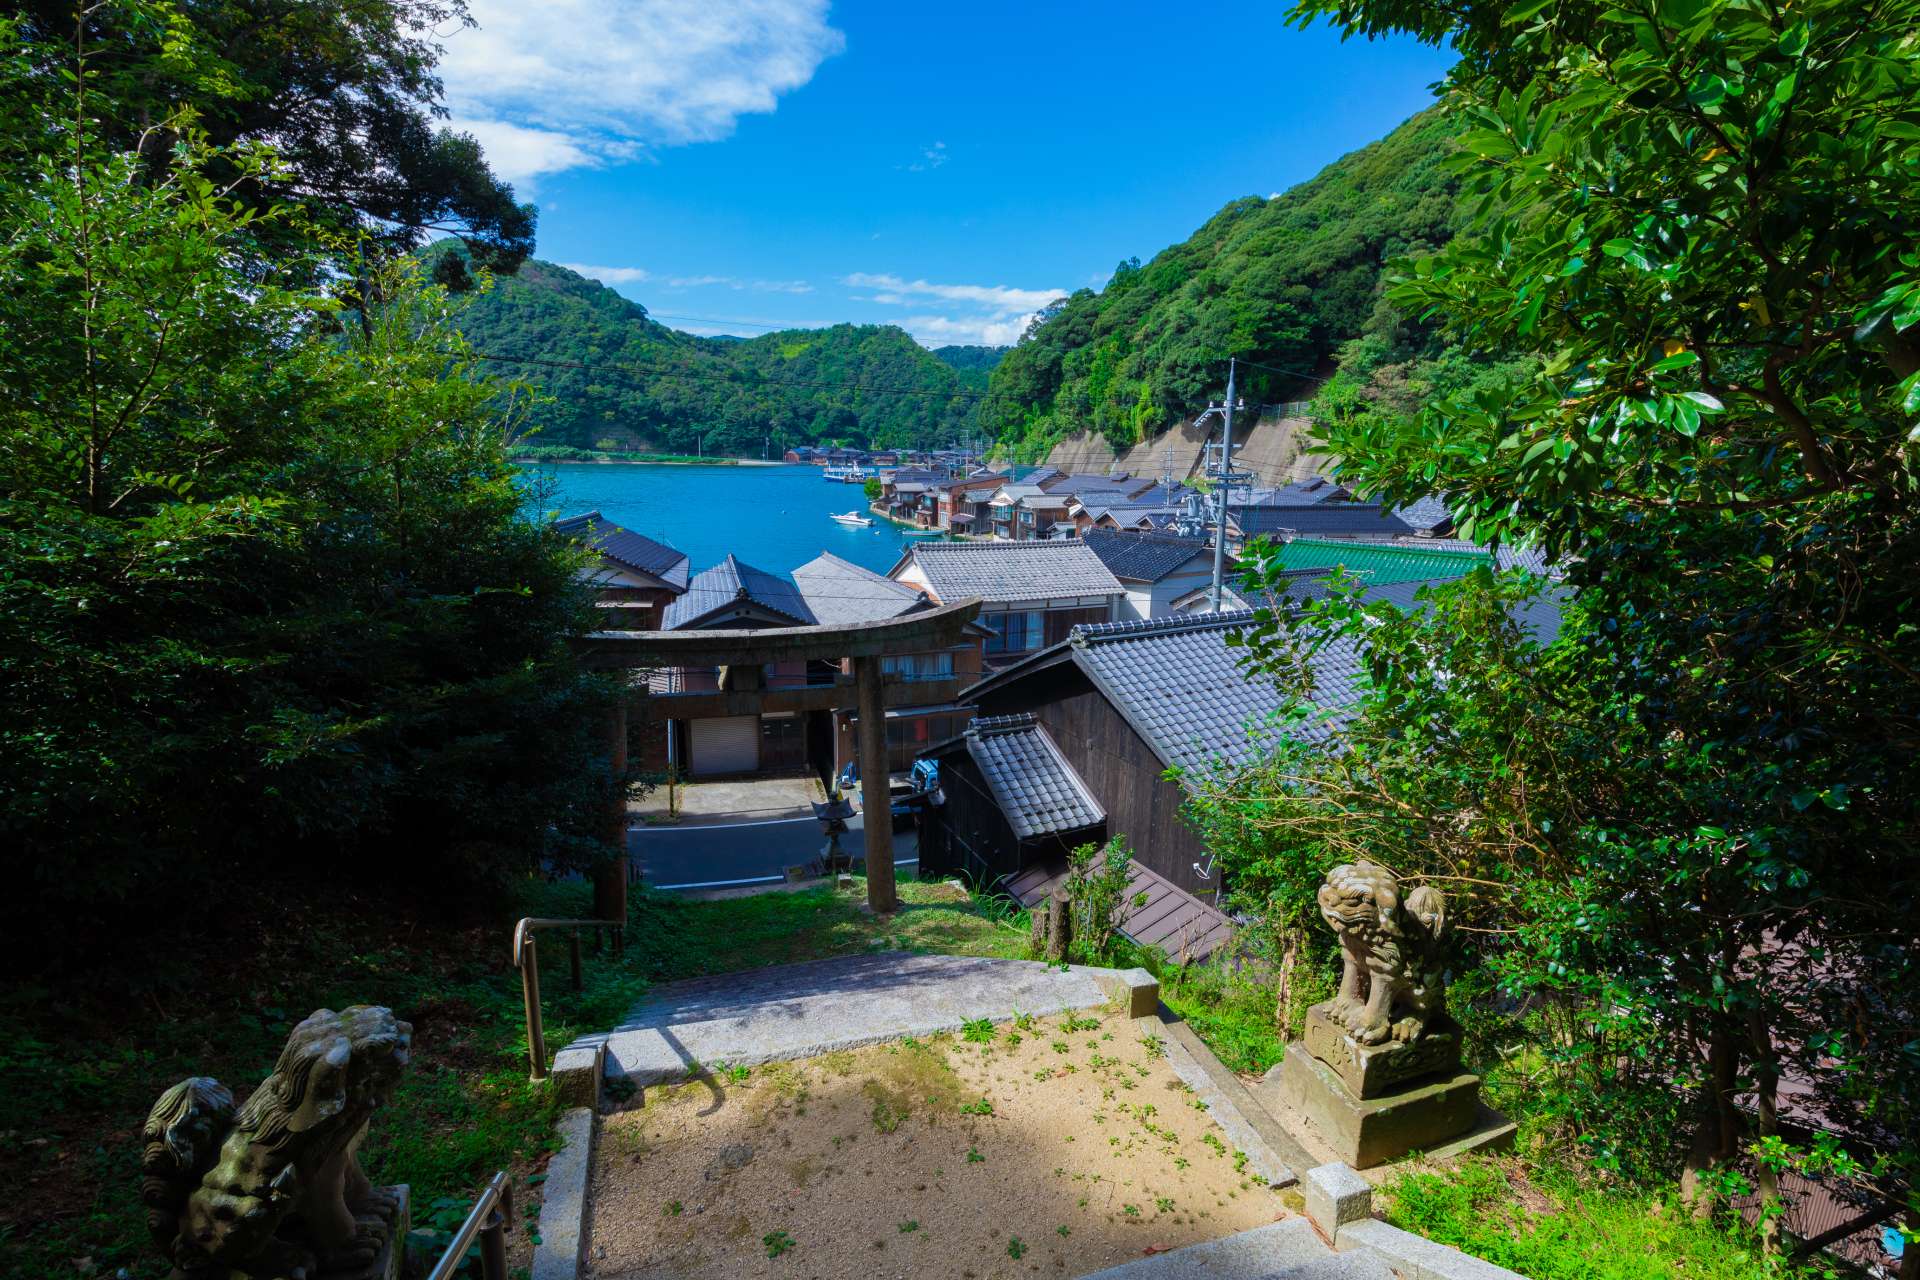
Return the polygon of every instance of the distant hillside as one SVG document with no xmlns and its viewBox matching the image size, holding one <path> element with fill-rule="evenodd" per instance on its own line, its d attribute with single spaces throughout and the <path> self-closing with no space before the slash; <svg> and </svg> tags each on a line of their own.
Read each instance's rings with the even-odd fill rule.
<svg viewBox="0 0 1920 1280">
<path fill-rule="evenodd" d="M 1093 431 L 1119 451 L 1184 418 L 1223 392 L 1225 358 L 1236 355 L 1290 372 L 1250 370 L 1241 390 L 1249 401 L 1279 402 L 1311 398 L 1318 383 L 1305 375 L 1328 374 L 1340 356 L 1362 375 L 1386 362 L 1435 356 L 1431 336 L 1381 303 L 1377 288 L 1382 264 L 1392 256 L 1434 248 L 1450 238 L 1454 225 L 1454 185 L 1440 163 L 1451 147 L 1449 127 L 1432 111 L 1416 116 L 1381 141 L 1339 159 L 1312 179 L 1273 199 L 1247 197 L 1229 204 L 1185 242 L 1164 250 L 1147 263 L 1123 262 L 1102 291 L 1081 290 L 1048 310 L 1041 324 L 998 362 L 982 410 L 982 425 L 1025 457 L 1041 456 L 1065 437 Z"/>
<path fill-rule="evenodd" d="M 980 390 L 986 390 L 991 372 L 1011 348 L 999 346 L 969 345 L 949 345 L 931 349 L 934 356 L 960 373 L 966 384 Z"/>
<path fill-rule="evenodd" d="M 849 325 L 820 330 L 781 331 L 747 339 L 701 338 L 668 329 L 614 290 L 552 263 L 530 259 L 515 277 L 501 277 L 464 312 L 460 327 L 482 352 L 594 365 L 592 370 L 546 369 L 502 363 L 496 369 L 522 378 L 551 399 L 533 410 L 537 444 L 744 455 L 829 439 L 864 446 L 929 446 L 946 444 L 969 433 L 977 400 L 957 393 L 979 387 L 895 326 Z"/>
</svg>

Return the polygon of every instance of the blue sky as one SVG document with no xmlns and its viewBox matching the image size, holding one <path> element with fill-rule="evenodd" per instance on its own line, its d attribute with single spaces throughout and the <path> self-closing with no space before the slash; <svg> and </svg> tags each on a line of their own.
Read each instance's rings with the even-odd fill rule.
<svg viewBox="0 0 1920 1280">
<path fill-rule="evenodd" d="M 446 32 L 443 72 L 454 123 L 480 137 L 498 169 L 541 207 L 538 255 L 596 275 L 676 327 L 703 334 L 844 321 L 898 323 L 925 343 L 1013 341 L 1033 309 L 1059 292 L 1101 284 L 1120 259 L 1150 256 L 1186 236 L 1229 199 L 1280 192 L 1426 106 L 1450 58 L 1409 41 L 1340 41 L 1329 31 L 1285 28 L 1278 3 L 986 3 L 942 6 L 903 0 L 472 0 L 478 29 Z"/>
</svg>

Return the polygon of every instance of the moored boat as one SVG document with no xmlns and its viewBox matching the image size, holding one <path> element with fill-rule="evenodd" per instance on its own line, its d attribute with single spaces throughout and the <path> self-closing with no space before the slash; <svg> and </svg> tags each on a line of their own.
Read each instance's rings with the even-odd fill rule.
<svg viewBox="0 0 1920 1280">
<path fill-rule="evenodd" d="M 862 515 L 855 511 L 851 511 L 844 513 L 829 514 L 829 519 L 845 525 L 862 527 L 871 526 L 874 522 L 869 518 Z"/>
</svg>

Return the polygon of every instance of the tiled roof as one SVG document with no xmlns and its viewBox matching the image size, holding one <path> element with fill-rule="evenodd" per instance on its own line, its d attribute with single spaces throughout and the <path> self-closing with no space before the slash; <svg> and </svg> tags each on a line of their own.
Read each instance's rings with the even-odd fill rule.
<svg viewBox="0 0 1920 1280">
<path fill-rule="evenodd" d="M 1128 865 L 1128 879 L 1119 911 L 1121 932 L 1143 946 L 1158 947 L 1172 960 L 1204 960 L 1231 938 L 1233 925 L 1225 915 L 1135 860 Z M 1021 905 L 1031 907 L 1044 901 L 1068 875 L 1066 864 L 1038 862 L 1009 877 L 1004 887 Z"/>
<path fill-rule="evenodd" d="M 688 557 L 682 552 L 607 520 L 596 510 L 587 513 L 555 520 L 554 527 L 561 535 L 590 544 L 604 557 L 625 567 L 654 577 L 682 592 L 688 587 Z"/>
<path fill-rule="evenodd" d="M 1243 650 L 1226 644 L 1227 636 L 1252 624 L 1252 611 L 1232 612 L 1075 628 L 1071 641 L 1075 659 L 1167 764 L 1202 774 L 1216 761 L 1232 766 L 1252 761 L 1269 737 L 1265 724 L 1284 700 L 1270 678 L 1242 667 Z M 1324 707 L 1343 707 L 1357 699 L 1362 671 L 1358 651 L 1350 642 L 1335 640 L 1314 657 L 1314 703 Z"/>
<path fill-rule="evenodd" d="M 1045 485 L 1047 492 L 1060 497 L 1079 497 L 1111 493 L 1132 496 L 1151 486 L 1154 482 L 1148 479 L 1119 476 L 1076 474 L 1048 480 Z"/>
<path fill-rule="evenodd" d="M 1493 547 L 1465 540 L 1432 538 L 1403 538 L 1395 539 L 1392 545 L 1427 549 L 1477 552 L 1492 556 L 1496 567 L 1502 571 L 1517 567 L 1539 576 L 1560 576 L 1563 567 L 1549 562 L 1543 552 L 1536 548 L 1518 547 L 1502 544 Z"/>
<path fill-rule="evenodd" d="M 1318 540 L 1298 537 L 1278 549 L 1281 564 L 1288 569 L 1329 569 L 1339 566 L 1371 583 L 1457 578 L 1494 562 L 1483 549 L 1466 546 L 1437 545 L 1430 540 L 1385 542 Z"/>
<path fill-rule="evenodd" d="M 1451 525 L 1452 518 L 1444 499 L 1428 496 L 1406 506 L 1395 508 L 1394 514 L 1416 531 L 1426 531 Z"/>
<path fill-rule="evenodd" d="M 1037 601 L 1062 597 L 1116 594 L 1124 589 L 1099 558 L 1079 540 L 1059 542 L 1017 541 L 979 542 L 915 542 L 909 553 L 939 600 L 949 603 L 973 597 L 999 602 Z"/>
<path fill-rule="evenodd" d="M 1158 582 L 1186 564 L 1209 546 L 1201 540 L 1096 528 L 1088 531 L 1082 540 L 1118 579 L 1145 582 Z"/>
<path fill-rule="evenodd" d="M 1558 638 L 1563 606 L 1570 597 L 1569 589 L 1559 585 L 1545 586 L 1539 595 L 1523 602 L 1512 615 L 1514 621 L 1538 644 L 1549 645 Z M 1442 586 L 1458 579 L 1448 578 L 1423 581 L 1401 581 L 1368 586 L 1361 596 L 1368 601 L 1381 600 L 1390 603 L 1403 612 L 1424 608 L 1426 603 L 1417 597 L 1421 588 Z M 1315 594 L 1317 582 L 1293 593 L 1302 599 Z"/>
<path fill-rule="evenodd" d="M 993 501 L 997 504 L 1001 502 L 1016 503 L 1025 497 L 1041 495 L 1045 492 L 1034 485 L 1023 483 L 1013 483 L 1001 486 L 994 495 Z"/>
<path fill-rule="evenodd" d="M 919 591 L 827 552 L 793 570 L 793 579 L 807 607 L 818 624 L 835 624 L 885 620 L 919 609 L 928 603 Z"/>
<path fill-rule="evenodd" d="M 1229 506 L 1229 518 L 1247 536 L 1280 532 L 1309 536 L 1316 534 L 1354 533 L 1387 536 L 1412 532 L 1410 526 L 1377 504 L 1327 502 L 1308 506 Z"/>
<path fill-rule="evenodd" d="M 968 725 L 965 738 L 968 751 L 979 767 L 999 807 L 1020 839 L 1070 832 L 1102 823 L 1106 814 L 1032 714 L 977 718 Z"/>
<path fill-rule="evenodd" d="M 694 576 L 686 593 L 673 601 L 666 610 L 664 624 L 668 630 L 697 626 L 713 615 L 741 601 L 748 601 L 789 621 L 791 625 L 813 625 L 815 619 L 797 587 L 790 581 L 745 564 L 730 554 L 724 561 Z"/>
</svg>

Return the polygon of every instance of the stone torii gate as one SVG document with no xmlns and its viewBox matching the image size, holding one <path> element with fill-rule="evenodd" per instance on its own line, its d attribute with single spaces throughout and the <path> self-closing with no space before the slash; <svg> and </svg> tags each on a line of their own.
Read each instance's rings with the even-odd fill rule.
<svg viewBox="0 0 1920 1280">
<path fill-rule="evenodd" d="M 584 665 L 601 669 L 633 670 L 717 665 L 723 669 L 721 684 L 728 715 L 756 714 L 774 702 L 779 710 L 796 709 L 803 700 L 808 709 L 856 709 L 869 905 L 878 914 L 896 910 L 882 659 L 958 646 L 980 610 L 980 600 L 972 599 L 888 620 L 867 623 L 733 630 L 609 631 L 592 633 L 580 643 Z M 625 919 L 628 816 L 623 792 L 608 813 L 604 837 L 616 855 L 596 880 L 596 914 L 602 918 Z M 807 660 L 836 661 L 853 658 L 854 682 L 803 690 L 767 690 L 760 676 L 767 664 Z M 629 696 L 608 714 L 607 731 L 612 768 L 625 773 Z"/>
</svg>

